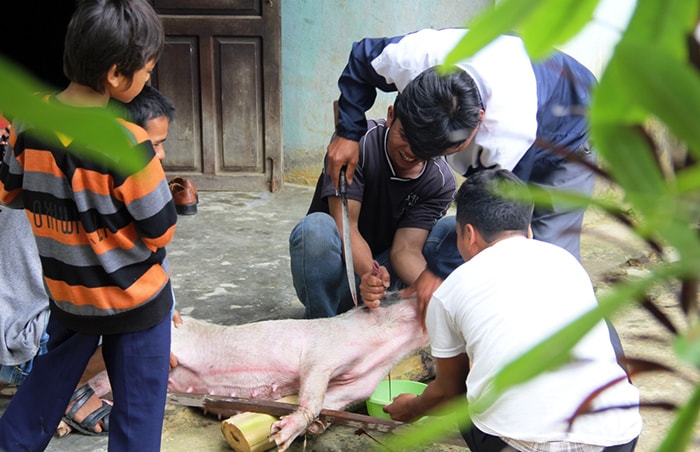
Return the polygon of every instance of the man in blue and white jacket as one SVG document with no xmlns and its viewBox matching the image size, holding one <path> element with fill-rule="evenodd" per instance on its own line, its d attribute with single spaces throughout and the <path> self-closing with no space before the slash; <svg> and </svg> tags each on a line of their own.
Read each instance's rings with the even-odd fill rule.
<svg viewBox="0 0 700 452">
<path fill-rule="evenodd" d="M 438 76 L 435 69 L 469 30 L 463 29 L 424 29 L 407 35 L 388 38 L 366 38 L 353 44 L 348 63 L 338 81 L 340 92 L 336 136 L 328 147 L 327 171 L 337 186 L 340 168 L 347 164 L 346 178 L 351 182 L 358 157 L 358 140 L 366 130 L 365 112 L 374 104 L 377 90 L 411 92 L 412 97 L 423 99 L 422 111 L 432 112 L 431 123 L 419 123 L 425 114 L 415 116 L 418 122 L 403 121 L 406 138 L 416 156 L 427 159 L 445 154 L 455 172 L 467 176 L 485 168 L 501 167 L 513 171 L 521 180 L 548 188 L 591 194 L 595 183 L 594 160 L 588 141 L 588 123 L 585 115 L 596 79 L 588 69 L 569 55 L 556 51 L 546 61 L 531 62 L 520 37 L 502 35 L 473 56 L 457 63 L 458 71 L 444 77 L 443 89 L 450 90 L 455 78 L 468 79 L 473 86 L 471 100 L 460 105 L 439 104 L 426 79 Z M 580 232 L 584 211 L 554 204 L 537 207 L 532 224 L 534 238 L 564 247 L 576 257 L 580 257 Z M 446 217 L 435 226 L 428 240 L 434 244 L 435 259 L 428 259 L 428 266 L 415 286 L 419 300 L 428 300 L 441 280 L 463 261 L 456 249 L 455 217 Z M 418 130 L 435 130 L 434 139 L 422 142 L 411 135 Z M 458 130 L 445 129 L 446 119 L 462 115 L 462 127 Z"/>
</svg>

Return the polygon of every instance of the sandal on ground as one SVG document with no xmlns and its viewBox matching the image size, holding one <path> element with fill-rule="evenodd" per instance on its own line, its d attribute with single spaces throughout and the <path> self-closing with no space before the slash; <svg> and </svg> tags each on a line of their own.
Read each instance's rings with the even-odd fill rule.
<svg viewBox="0 0 700 452">
<path fill-rule="evenodd" d="M 63 420 L 71 427 L 81 433 L 92 436 L 107 435 L 109 428 L 109 417 L 111 410 L 111 405 L 103 400 L 101 407 L 95 410 L 87 416 L 81 422 L 77 422 L 74 418 L 75 415 L 80 409 L 95 393 L 89 384 L 85 384 L 74 392 L 70 399 L 74 404 L 68 412 L 63 416 Z M 101 432 L 96 432 L 95 428 L 101 420 L 103 422 Z"/>
</svg>

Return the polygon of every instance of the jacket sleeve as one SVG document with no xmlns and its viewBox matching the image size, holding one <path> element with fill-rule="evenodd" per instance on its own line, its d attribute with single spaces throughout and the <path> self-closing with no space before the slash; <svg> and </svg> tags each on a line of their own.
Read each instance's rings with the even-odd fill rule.
<svg viewBox="0 0 700 452">
<path fill-rule="evenodd" d="M 386 92 L 401 91 L 413 79 L 426 69 L 442 63 L 446 54 L 466 35 L 467 29 L 448 28 L 439 30 L 433 29 L 424 29 L 405 35 L 386 38 L 365 38 L 353 44 L 348 63 L 339 78 L 338 85 L 341 93 L 338 108 L 338 122 L 335 133 L 345 138 L 358 141 L 367 129 L 365 112 L 371 108 L 376 98 L 376 89 Z"/>
<path fill-rule="evenodd" d="M 336 127 L 336 133 L 342 137 L 358 141 L 367 130 L 365 114 L 372 106 L 376 98 L 376 90 L 380 89 L 385 92 L 397 91 L 397 87 L 392 83 L 387 82 L 385 78 L 377 73 L 372 65 L 372 61 L 381 54 L 387 45 L 400 40 L 401 36 L 390 38 L 365 38 L 353 44 L 347 64 L 338 81 L 338 86 L 341 92 L 338 104 L 338 123 Z"/>
</svg>

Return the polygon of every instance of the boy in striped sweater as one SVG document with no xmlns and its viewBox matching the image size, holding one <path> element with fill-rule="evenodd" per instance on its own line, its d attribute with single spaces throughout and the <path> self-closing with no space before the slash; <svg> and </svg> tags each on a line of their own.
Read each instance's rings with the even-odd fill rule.
<svg viewBox="0 0 700 452">
<path fill-rule="evenodd" d="M 109 429 L 109 450 L 159 450 L 167 386 L 170 344 L 170 316 L 173 300 L 165 247 L 173 237 L 177 215 L 163 170 L 145 130 L 134 124 L 118 119 L 135 144 L 128 152 L 141 153 L 147 163 L 135 173 L 127 174 L 77 156 L 70 138 L 57 134 L 53 139 L 39 138 L 29 126 L 19 132 L 13 152 L 7 154 L 0 168 L 0 203 L 11 208 L 24 208 L 30 220 L 40 256 L 50 304 L 48 352 L 35 360 L 34 367 L 0 419 L 0 450 L 45 450 L 89 359 L 102 337 L 103 353 L 114 396 Z M 146 0 L 86 0 L 80 3 L 70 22 L 65 38 L 64 71 L 71 82 L 65 90 L 46 100 L 83 108 L 106 108 L 111 97 L 127 103 L 141 91 L 162 52 L 165 37 L 158 16 Z"/>
</svg>

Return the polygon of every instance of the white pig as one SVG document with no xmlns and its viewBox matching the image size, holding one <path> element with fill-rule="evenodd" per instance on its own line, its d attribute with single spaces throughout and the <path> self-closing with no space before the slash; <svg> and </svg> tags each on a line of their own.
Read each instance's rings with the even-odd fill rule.
<svg viewBox="0 0 700 452">
<path fill-rule="evenodd" d="M 170 372 L 169 391 L 225 396 L 276 400 L 285 396 L 299 394 L 299 409 L 272 424 L 270 439 L 284 452 L 298 436 L 306 431 L 316 434 L 323 432 L 327 426 L 315 421 L 322 409 L 341 410 L 351 404 L 368 398 L 378 384 L 399 361 L 427 344 L 428 338 L 418 321 L 415 297 L 372 309 L 358 307 L 335 317 L 309 320 L 297 319 L 271 320 L 240 325 L 224 326 L 183 316 L 182 324 L 172 329 L 171 351 L 178 364 Z M 108 381 L 104 372 L 91 379 L 91 385 L 105 385 Z M 108 392 L 110 388 L 99 387 L 98 395 Z"/>
<path fill-rule="evenodd" d="M 272 424 L 271 438 L 282 452 L 286 450 L 295 438 L 307 430 L 323 408 L 339 410 L 354 402 L 367 399 L 380 381 L 400 360 L 424 346 L 428 339 L 417 320 L 416 299 L 408 299 L 372 310 L 359 307 L 332 318 L 305 320 L 298 319 L 272 320 L 233 326 L 223 326 L 184 317 L 182 326 L 173 329 L 171 350 L 179 362 L 170 374 L 169 389 L 175 391 L 248 398 L 277 399 L 289 395 L 299 394 L 299 409 Z M 314 424 L 313 433 L 320 433 L 326 428 L 320 424 Z"/>
</svg>

